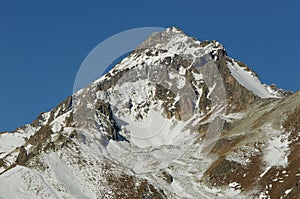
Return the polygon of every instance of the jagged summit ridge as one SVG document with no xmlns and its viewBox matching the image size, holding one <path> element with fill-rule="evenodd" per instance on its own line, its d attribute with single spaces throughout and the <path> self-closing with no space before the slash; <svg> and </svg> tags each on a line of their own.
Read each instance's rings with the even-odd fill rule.
<svg viewBox="0 0 300 199">
<path fill-rule="evenodd" d="M 223 67 L 230 69 L 219 70 L 224 79 L 227 76 L 233 76 L 238 82 L 241 85 L 255 94 L 262 98 L 277 97 L 281 97 L 285 94 L 272 87 L 270 87 L 261 83 L 255 72 L 251 70 L 248 66 L 239 61 L 233 59 L 227 56 L 227 53 L 223 45 L 216 41 L 205 41 L 201 42 L 191 37 L 184 34 L 183 31 L 173 27 L 167 29 L 163 32 L 154 33 L 134 51 L 134 52 L 124 59 L 112 69 L 106 77 L 110 77 L 115 75 L 122 71 L 129 70 L 136 66 L 143 67 L 142 65 L 145 64 L 149 66 L 154 66 L 150 63 L 171 62 L 179 56 L 184 60 L 184 64 L 188 64 L 187 68 L 192 66 L 201 67 L 209 62 L 220 65 L 228 65 Z"/>
<path fill-rule="evenodd" d="M 186 35 L 183 31 L 174 27 L 170 27 L 172 28 L 168 28 L 163 32 L 156 32 L 154 33 L 140 45 L 137 49 L 141 49 L 146 48 L 144 49 L 154 48 L 164 50 L 175 53 L 179 54 L 195 56 L 199 57 L 212 52 L 220 50 L 226 54 L 225 49 L 219 42 L 215 41 L 207 41 L 201 42 L 196 39 Z"/>
</svg>

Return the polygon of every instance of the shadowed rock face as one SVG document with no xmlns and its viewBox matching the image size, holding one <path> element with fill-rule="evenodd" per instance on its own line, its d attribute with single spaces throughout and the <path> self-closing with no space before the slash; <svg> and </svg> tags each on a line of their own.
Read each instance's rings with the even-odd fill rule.
<svg viewBox="0 0 300 199">
<path fill-rule="evenodd" d="M 126 61 L 121 62 L 101 80 L 94 83 L 68 98 L 48 113 L 41 113 L 35 121 L 16 130 L 15 134 L 23 138 L 16 147 L 7 152 L 0 153 L 0 183 L 2 175 L 10 175 L 12 171 L 18 173 L 17 169 L 29 169 L 24 176 L 20 178 L 30 191 L 39 188 L 40 197 L 47 197 L 49 186 L 60 197 L 76 197 L 67 188 L 73 186 L 70 182 L 79 178 L 78 184 L 82 185 L 86 191 L 94 192 L 96 198 L 231 198 L 239 197 L 261 198 L 296 198 L 300 196 L 299 134 L 300 130 L 300 93 L 292 94 L 270 86 L 281 98 L 262 98 L 243 86 L 231 73 L 228 64 L 235 63 L 246 71 L 257 77 L 256 73 L 243 63 L 230 58 L 222 45 L 215 41 L 198 42 L 193 38 L 185 36 L 181 30 L 172 28 L 162 33 L 156 33 L 151 36 L 126 58 L 133 65 L 127 68 Z M 172 127 L 181 122 L 185 122 L 194 117 L 185 128 L 196 134 L 192 144 L 184 140 L 189 133 L 183 132 L 181 145 L 140 148 L 133 144 L 126 130 L 120 124 L 129 125 L 119 119 L 117 113 L 134 114 L 136 121 L 143 121 L 152 109 L 156 109 L 161 102 L 163 119 L 174 122 Z M 214 121 L 220 121 L 222 128 L 221 134 L 210 152 L 204 157 L 199 157 L 197 152 L 201 151 L 202 141 L 208 133 Z M 184 153 L 162 167 L 160 163 L 162 154 L 155 151 L 171 151 L 179 148 L 186 144 Z M 122 85 L 138 83 L 136 91 L 150 91 L 116 99 L 129 94 L 127 88 Z M 179 85 L 170 77 L 179 74 L 186 84 Z M 125 157 L 113 158 L 110 153 L 121 153 L 126 150 L 131 152 Z M 153 168 L 146 172 L 136 172 L 135 167 Z M 135 157 L 139 164 L 123 161 Z M 37 172 L 47 182 L 41 182 L 35 177 Z M 63 179 L 64 175 L 71 175 L 72 181 Z M 134 98 L 140 95 L 146 95 L 142 100 Z M 272 156 L 275 150 L 281 157 Z M 150 159 L 152 154 L 158 159 Z M 8 135 L 0 132 L 0 142 L 2 135 Z M 140 154 L 146 154 L 144 160 Z M 68 174 L 61 175 L 60 170 Z M 191 54 L 190 49 L 196 49 Z"/>
<path fill-rule="evenodd" d="M 34 145 L 38 145 L 42 143 L 43 143 L 43 141 L 50 137 L 51 134 L 53 134 L 53 132 L 49 126 L 42 126 L 40 130 L 29 138 L 28 143 Z"/>
<path fill-rule="evenodd" d="M 102 117 L 98 114 L 101 114 L 105 116 L 107 118 L 101 123 L 105 123 L 104 126 L 106 132 L 107 130 L 107 134 L 109 139 L 118 140 L 118 133 L 120 130 L 118 126 L 116 124 L 115 120 L 114 120 L 112 111 L 110 105 L 104 102 L 100 101 L 98 101 L 95 106 L 95 107 L 97 111 L 96 113 L 98 117 Z"/>
<path fill-rule="evenodd" d="M 226 65 L 226 61 L 230 60 L 226 57 L 220 56 L 219 58 L 218 56 L 218 60 L 216 63 L 221 74 L 223 78 L 224 85 L 226 89 L 226 93 L 228 101 L 228 103 L 232 106 L 227 110 L 230 112 L 237 112 L 241 111 L 245 109 L 250 105 L 254 103 L 259 103 L 261 99 L 250 91 L 245 88 L 241 85 L 238 82 L 231 74 L 227 66 Z"/>
<path fill-rule="evenodd" d="M 21 146 L 19 150 L 19 152 L 16 162 L 16 164 L 23 165 L 27 160 L 27 152 L 24 147 L 25 146 Z"/>
</svg>

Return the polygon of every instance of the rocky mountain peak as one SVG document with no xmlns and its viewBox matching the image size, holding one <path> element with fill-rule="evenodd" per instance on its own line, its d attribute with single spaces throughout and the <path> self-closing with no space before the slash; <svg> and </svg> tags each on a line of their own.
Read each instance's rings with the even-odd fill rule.
<svg viewBox="0 0 300 199">
<path fill-rule="evenodd" d="M 36 196 L 42 198 L 127 198 L 276 198 L 285 197 L 295 198 L 300 195 L 299 184 L 300 180 L 299 149 L 299 92 L 290 96 L 275 87 L 262 84 L 255 73 L 247 65 L 228 56 L 223 45 L 216 41 L 199 41 L 186 35 L 180 30 L 173 27 L 159 33 L 154 33 L 133 52 L 125 58 L 103 77 L 75 93 L 49 112 L 41 113 L 35 121 L 11 133 L 0 133 L 0 198 L 20 198 Z"/>
</svg>

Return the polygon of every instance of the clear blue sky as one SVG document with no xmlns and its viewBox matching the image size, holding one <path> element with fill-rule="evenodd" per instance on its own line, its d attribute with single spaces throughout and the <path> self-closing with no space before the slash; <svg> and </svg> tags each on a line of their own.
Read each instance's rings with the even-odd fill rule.
<svg viewBox="0 0 300 199">
<path fill-rule="evenodd" d="M 300 18 L 300 4 L 298 0 L 282 1 L 239 1 L 235 0 L 227 1 L 165 1 L 161 0 L 143 1 L 69 1 L 65 0 L 39 1 L 13 1 L 2 1 L 0 5 L 0 87 L 1 91 L 0 102 L 0 131 L 13 130 L 17 127 L 30 122 L 42 111 L 48 111 L 72 93 L 72 88 L 77 70 L 84 59 L 93 48 L 102 41 L 115 34 L 128 29 L 149 26 L 157 26 L 162 27 L 177 26 L 190 35 L 202 40 L 218 40 L 225 46 L 229 55 L 246 63 L 259 74 L 263 82 L 276 84 L 282 88 L 295 91 L 300 89 L 299 79 L 300 66 L 299 62 L 300 30 L 299 22 Z"/>
</svg>

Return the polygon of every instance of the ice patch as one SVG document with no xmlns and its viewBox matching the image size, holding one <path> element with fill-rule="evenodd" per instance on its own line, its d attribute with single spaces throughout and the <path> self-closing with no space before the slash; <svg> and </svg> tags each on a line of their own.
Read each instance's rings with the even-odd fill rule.
<svg viewBox="0 0 300 199">
<path fill-rule="evenodd" d="M 266 88 L 260 81 L 259 79 L 250 72 L 246 71 L 242 68 L 234 61 L 233 63 L 227 62 L 227 65 L 230 70 L 233 77 L 243 86 L 254 93 L 255 94 L 262 98 L 267 98 L 276 97 L 272 95 L 271 95 Z"/>
</svg>

